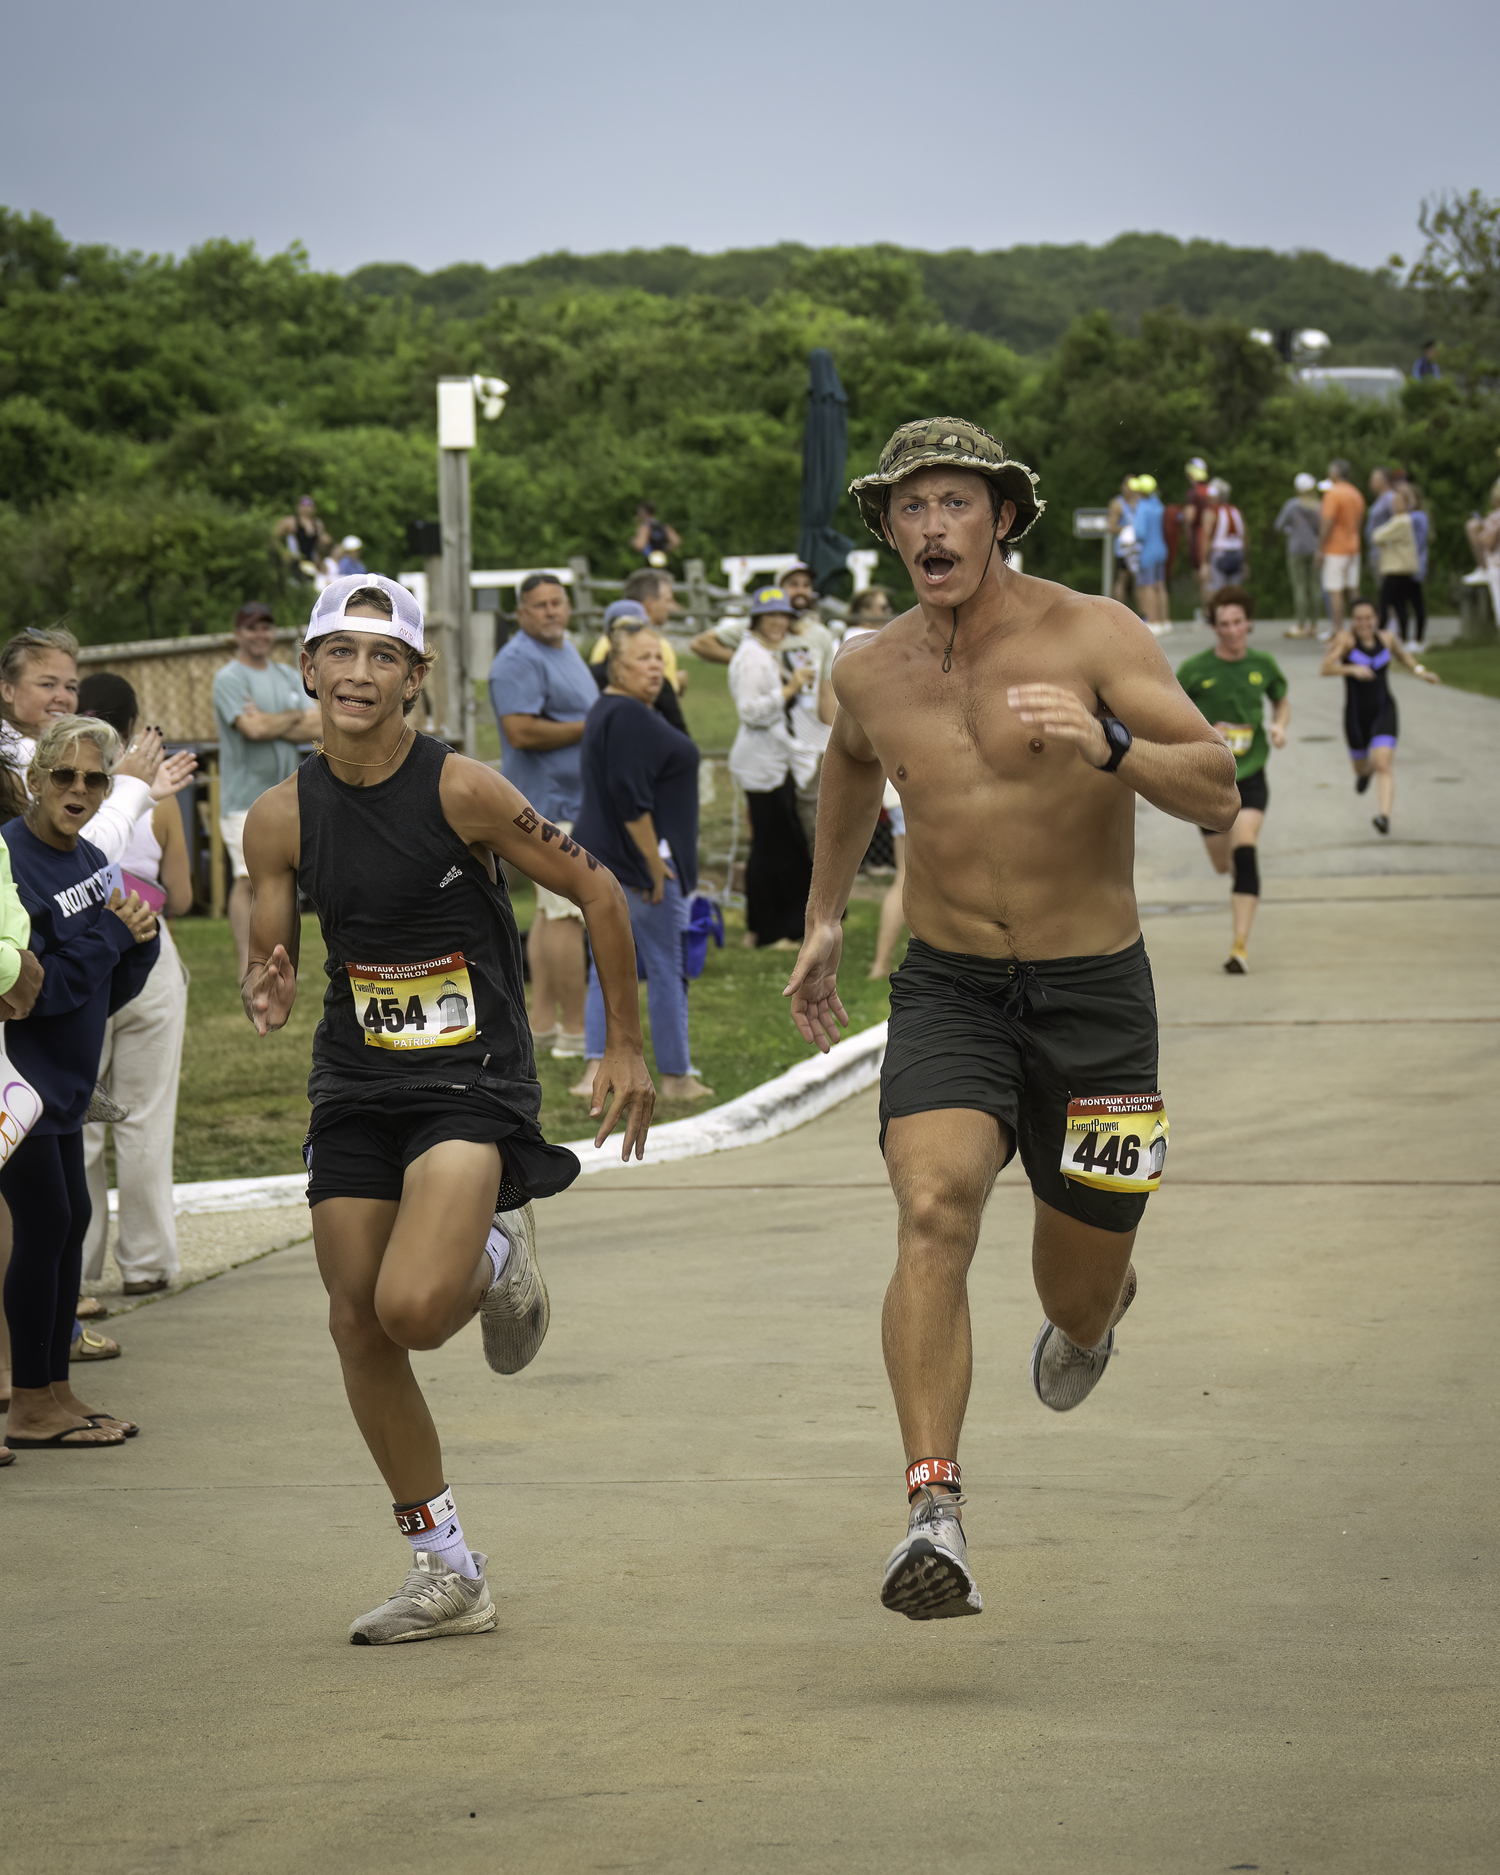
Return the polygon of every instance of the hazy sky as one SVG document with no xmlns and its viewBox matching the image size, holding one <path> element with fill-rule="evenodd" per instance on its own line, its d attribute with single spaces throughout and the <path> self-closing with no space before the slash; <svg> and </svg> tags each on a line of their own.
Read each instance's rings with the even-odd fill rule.
<svg viewBox="0 0 1500 1875">
<path fill-rule="evenodd" d="M 254 7 L 192 0 L 0 0 L 6 82 L 0 122 L 0 203 L 51 215 L 69 239 L 176 252 L 213 235 L 252 238 L 267 252 L 301 239 L 320 268 L 399 259 L 424 267 L 677 242 L 703 251 L 793 239 L 816 245 L 884 240 L 931 248 L 1105 239 L 1134 228 L 1286 249 L 1312 246 L 1365 266 L 1413 250 L 1415 213 L 1423 194 L 1456 186 L 1500 194 L 1500 7 L 1495 0 L 1274 0 L 1193 6 L 1180 0 L 1051 0 L 1025 7 L 861 1 L 548 0 L 545 6 L 471 0 L 264 0 Z"/>
</svg>

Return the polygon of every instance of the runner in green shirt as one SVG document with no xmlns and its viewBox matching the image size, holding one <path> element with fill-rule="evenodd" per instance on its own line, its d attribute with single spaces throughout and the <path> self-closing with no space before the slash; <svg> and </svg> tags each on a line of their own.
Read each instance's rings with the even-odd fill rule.
<svg viewBox="0 0 1500 1875">
<path fill-rule="evenodd" d="M 1231 873 L 1232 949 L 1224 968 L 1230 974 L 1248 974 L 1247 948 L 1260 888 L 1256 845 L 1270 794 L 1265 770 L 1271 748 L 1284 747 L 1290 714 L 1287 679 L 1271 655 L 1247 647 L 1253 624 L 1251 599 L 1243 589 L 1226 585 L 1211 598 L 1210 618 L 1217 641 L 1214 649 L 1190 656 L 1177 670 L 1178 681 L 1195 704 L 1224 737 L 1235 756 L 1241 810 L 1228 834 L 1201 829 L 1209 857 L 1217 873 Z M 1267 699 L 1274 705 L 1269 729 L 1264 720 Z"/>
</svg>

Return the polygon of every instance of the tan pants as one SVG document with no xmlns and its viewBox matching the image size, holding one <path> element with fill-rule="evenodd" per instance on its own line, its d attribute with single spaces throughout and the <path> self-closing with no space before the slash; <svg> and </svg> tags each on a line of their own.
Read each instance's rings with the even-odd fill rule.
<svg viewBox="0 0 1500 1875">
<path fill-rule="evenodd" d="M 160 923 L 161 953 L 140 994 L 108 1020 L 98 1078 L 130 1117 L 114 1127 L 119 1206 L 116 1259 L 124 1279 L 174 1278 L 180 1271 L 172 1196 L 174 1133 L 182 1046 L 187 1008 L 187 975 L 165 923 Z M 85 1164 L 93 1214 L 84 1245 L 85 1279 L 94 1282 L 102 1272 L 107 1238 L 107 1196 L 104 1123 L 84 1126 Z"/>
</svg>

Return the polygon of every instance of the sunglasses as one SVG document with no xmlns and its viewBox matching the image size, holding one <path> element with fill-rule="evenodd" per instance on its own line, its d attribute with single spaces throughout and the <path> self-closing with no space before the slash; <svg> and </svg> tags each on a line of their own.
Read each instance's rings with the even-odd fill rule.
<svg viewBox="0 0 1500 1875">
<path fill-rule="evenodd" d="M 102 770 L 81 771 L 73 767 L 59 766 L 46 771 L 56 786 L 64 790 L 71 789 L 80 778 L 88 792 L 102 794 L 109 786 L 111 777 Z"/>
</svg>

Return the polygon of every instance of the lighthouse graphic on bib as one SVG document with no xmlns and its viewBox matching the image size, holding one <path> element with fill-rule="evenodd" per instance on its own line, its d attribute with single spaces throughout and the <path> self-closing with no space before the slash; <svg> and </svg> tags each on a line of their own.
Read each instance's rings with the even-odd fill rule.
<svg viewBox="0 0 1500 1875">
<path fill-rule="evenodd" d="M 452 980 L 448 979 L 444 982 L 436 1000 L 443 1019 L 440 1034 L 448 1034 L 469 1028 L 469 1000 Z"/>
</svg>

